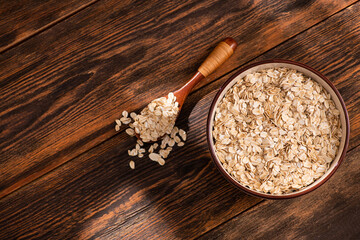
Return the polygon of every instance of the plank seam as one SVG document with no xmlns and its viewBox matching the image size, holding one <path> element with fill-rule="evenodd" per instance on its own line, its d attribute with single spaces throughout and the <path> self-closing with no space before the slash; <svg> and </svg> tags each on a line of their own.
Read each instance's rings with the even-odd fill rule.
<svg viewBox="0 0 360 240">
<path fill-rule="evenodd" d="M 215 230 L 225 224 L 229 222 L 240 215 L 252 209 L 261 205 L 262 205 L 268 201 L 279 201 L 277 200 L 261 200 L 261 201 L 253 205 L 241 212 L 229 219 L 223 222 L 209 230 L 194 239 L 196 240 L 200 238 L 210 232 Z M 347 155 L 348 154 L 356 148 L 358 148 L 360 145 L 360 144 L 355 147 L 354 147 L 347 151 Z"/>
<path fill-rule="evenodd" d="M 233 219 L 246 212 L 258 206 L 264 204 L 262 203 L 268 202 L 265 200 L 263 200 L 253 205 L 241 212 L 229 219 L 224 222 L 223 222 L 216 226 L 206 232 L 195 238 L 195 240 L 196 240 L 208 233 L 218 228 L 224 224 L 225 224 Z M 346 152 L 347 155 L 352 151 L 360 146 L 360 144 L 350 149 Z M 277 200 L 267 200 L 270 201 L 279 201 Z"/>
<path fill-rule="evenodd" d="M 231 218 L 223 222 L 202 234 L 194 239 L 195 240 L 199 239 L 200 238 L 209 232 L 216 229 L 217 228 L 230 221 L 234 218 L 246 212 L 259 205 L 261 205 L 267 201 L 265 200 L 261 200 L 261 201 L 242 211 L 238 214 Z"/>
<path fill-rule="evenodd" d="M 254 60 L 262 55 L 263 55 L 271 51 L 281 45 L 295 38 L 299 35 L 309 30 L 314 27 L 315 27 L 325 21 L 339 13 L 358 3 L 359 3 L 360 0 L 357 1 L 336 12 L 331 15 L 330 15 L 319 22 L 305 29 L 298 33 L 283 41 L 271 48 L 254 57 L 243 64 L 237 67 L 222 75 L 205 85 L 198 88 L 189 94 L 192 94 L 202 89 L 208 85 L 229 74 L 238 70 L 247 65 Z"/>
<path fill-rule="evenodd" d="M 81 6 L 67 14 L 45 25 L 32 33 L 28 36 L 18 40 L 10 44 L 0 51 L 0 54 L 2 54 L 11 49 L 17 46 L 31 38 L 43 32 L 61 22 L 71 17 L 81 11 L 87 8 L 100 0 L 93 0 Z"/>
</svg>

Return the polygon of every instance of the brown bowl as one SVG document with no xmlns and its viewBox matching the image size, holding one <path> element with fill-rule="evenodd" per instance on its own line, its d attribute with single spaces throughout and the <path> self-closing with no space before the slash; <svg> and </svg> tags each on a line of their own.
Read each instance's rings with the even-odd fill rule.
<svg viewBox="0 0 360 240">
<path fill-rule="evenodd" d="M 273 60 L 267 60 L 248 65 L 238 71 L 224 83 L 214 98 L 212 103 L 210 109 L 207 121 L 207 140 L 212 158 L 215 164 L 218 169 L 226 179 L 238 188 L 253 196 L 269 199 L 285 199 L 297 197 L 313 191 L 327 181 L 335 172 L 345 157 L 349 142 L 350 128 L 349 119 L 345 104 L 340 94 L 331 81 L 328 80 L 323 74 L 304 64 L 288 60 L 275 59 Z M 271 68 L 275 68 L 278 67 L 284 67 L 297 70 L 305 75 L 310 77 L 315 81 L 322 85 L 330 94 L 337 108 L 340 112 L 340 118 L 342 129 L 342 136 L 338 153 L 327 172 L 321 177 L 311 184 L 297 191 L 285 194 L 278 195 L 272 194 L 268 194 L 252 190 L 244 186 L 231 176 L 223 167 L 215 153 L 212 133 L 214 116 L 217 105 L 224 96 L 228 89 L 236 83 L 238 79 L 243 77 L 250 73 L 264 69 Z"/>
</svg>

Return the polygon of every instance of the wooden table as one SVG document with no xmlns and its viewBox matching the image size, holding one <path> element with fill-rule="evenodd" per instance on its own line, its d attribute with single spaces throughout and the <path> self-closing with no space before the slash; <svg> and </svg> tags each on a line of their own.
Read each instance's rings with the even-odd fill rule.
<svg viewBox="0 0 360 240">
<path fill-rule="evenodd" d="M 252 239 L 354 239 L 360 236 L 360 0 L 329 1 L 325 0 L 311 1 L 147 1 L 83 0 L 27 0 L 7 1 L 0 2 L 0 235 L 0 239 Z M 302 62 L 319 70 L 335 84 L 344 98 L 350 116 L 351 136 L 347 157 L 334 176 L 323 186 L 311 193 L 296 199 L 277 201 L 264 200 L 247 195 L 229 184 L 216 169 L 211 160 L 205 137 L 205 124 L 210 102 L 222 83 L 241 67 L 249 63 L 269 58 L 282 58 Z M 139 111 L 151 100 L 178 88 L 189 79 L 206 56 L 220 40 L 228 36 L 235 38 L 239 44 L 238 49 L 227 63 L 192 92 L 183 108 L 177 126 L 188 130 L 188 139 L 184 148 L 175 148 L 163 167 L 147 158 L 136 160 L 136 170 L 130 170 L 127 150 L 134 146 L 135 140 L 128 137 L 123 130 L 114 132 L 114 119 L 119 117 L 122 110 Z"/>
</svg>

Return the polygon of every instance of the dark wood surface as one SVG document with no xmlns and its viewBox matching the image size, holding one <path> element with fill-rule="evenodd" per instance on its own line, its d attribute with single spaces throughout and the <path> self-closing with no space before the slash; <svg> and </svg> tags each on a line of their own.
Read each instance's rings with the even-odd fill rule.
<svg viewBox="0 0 360 240">
<path fill-rule="evenodd" d="M 336 13 L 355 1 L 337 1 L 333 3 L 324 0 L 302 4 L 286 3 L 278 1 L 248 4 L 219 1 L 187 2 L 122 1 L 104 0 L 95 3 L 18 46 L 7 51 L 0 56 L 0 85 L 2 92 L 0 99 L 0 127 L 6 130 L 0 132 L 1 164 L 0 197 L 6 195 L 61 165 L 115 135 L 112 123 L 122 110 L 126 109 L 130 111 L 139 110 L 153 98 L 161 96 L 182 86 L 192 75 L 214 46 L 225 36 L 234 36 L 239 42 L 238 49 L 232 58 L 204 84 L 214 80 L 319 22 Z"/>
<path fill-rule="evenodd" d="M 0 238 L 117 239 L 191 239 L 199 237 L 210 239 L 267 238 L 347 238 L 359 236 L 359 170 L 360 117 L 359 113 L 360 89 L 360 19 L 360 2 L 352 1 L 281 1 L 242 3 L 231 1 L 174 2 L 162 1 L 123 1 L 99 0 L 71 5 L 67 0 L 52 9 L 72 7 L 54 14 L 49 22 L 56 21 L 19 44 L 10 45 L 0 56 L 0 216 Z M 211 100 L 222 83 L 244 64 L 268 58 L 284 58 L 299 61 L 318 69 L 334 83 L 344 98 L 350 116 L 351 132 L 349 152 L 344 164 L 329 182 L 314 192 L 298 199 L 282 201 L 267 201 L 249 196 L 236 189 L 224 180 L 212 164 L 205 140 L 205 121 Z M 240 45 L 232 58 L 188 97 L 177 124 L 188 131 L 188 140 L 184 148 L 175 148 L 163 168 L 146 158 L 136 161 L 136 170 L 128 168 L 127 150 L 135 143 L 122 131 L 115 134 L 113 121 L 123 110 L 138 111 L 152 99 L 174 90 L 187 81 L 214 46 L 225 36 L 233 36 Z M 22 7 L 19 14 L 27 18 L 21 29 L 34 29 L 31 25 L 38 17 L 31 14 L 37 6 Z M 42 7 L 44 14 L 51 14 L 51 9 Z M 17 17 L 10 21 L 17 26 Z M 56 20 L 60 15 L 68 17 Z M 8 9 L 5 14 L 12 16 Z"/>
<path fill-rule="evenodd" d="M 54 0 L 49 0 L 45 1 L 41 0 L 13 0 L 9 1 L 5 0 L 0 0 L 0 53 L 22 42 L 38 33 L 47 29 L 57 23 L 65 19 L 88 6 L 97 1 L 98 0 L 79 0 L 75 1 L 71 0 L 64 0 L 60 1 Z"/>
</svg>

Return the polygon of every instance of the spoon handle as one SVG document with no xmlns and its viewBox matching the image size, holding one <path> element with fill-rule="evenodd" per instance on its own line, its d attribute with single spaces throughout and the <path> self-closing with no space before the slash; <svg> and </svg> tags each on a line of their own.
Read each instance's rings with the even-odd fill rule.
<svg viewBox="0 0 360 240">
<path fill-rule="evenodd" d="M 186 97 L 197 84 L 201 81 L 207 76 L 213 72 L 229 58 L 233 53 L 237 46 L 236 41 L 232 38 L 228 37 L 219 43 L 201 65 L 195 75 L 180 89 L 173 93 L 176 95 L 176 96 L 180 105 L 184 102 Z"/>
<path fill-rule="evenodd" d="M 205 77 L 206 77 L 212 73 L 228 59 L 233 53 L 237 46 L 237 45 L 236 41 L 232 38 L 226 38 L 218 44 L 215 48 L 205 60 L 198 69 L 199 72 Z"/>
</svg>

